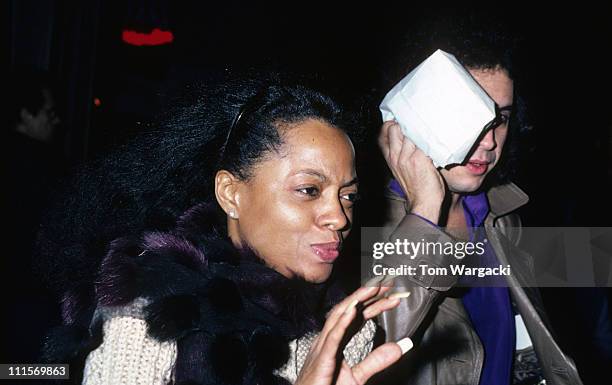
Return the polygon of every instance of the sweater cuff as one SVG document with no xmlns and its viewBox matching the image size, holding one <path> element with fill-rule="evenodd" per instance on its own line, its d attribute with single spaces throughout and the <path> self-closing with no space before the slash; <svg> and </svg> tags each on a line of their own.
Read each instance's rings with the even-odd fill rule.
<svg viewBox="0 0 612 385">
<path fill-rule="evenodd" d="M 177 354 L 177 347 L 175 341 L 160 342 L 147 334 L 147 326 L 145 320 L 131 316 L 134 309 L 124 309 L 101 309 L 99 313 L 102 317 L 111 313 L 116 315 L 104 320 L 103 328 L 103 343 L 88 355 L 85 366 L 83 378 L 83 384 L 90 385 L 115 384 L 119 385 L 128 384 L 149 384 L 160 385 L 169 383 L 172 379 L 172 374 Z"/>
</svg>

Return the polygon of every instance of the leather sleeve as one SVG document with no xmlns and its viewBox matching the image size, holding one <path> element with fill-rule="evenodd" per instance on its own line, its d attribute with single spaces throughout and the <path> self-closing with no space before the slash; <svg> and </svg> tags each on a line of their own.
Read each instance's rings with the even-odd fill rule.
<svg viewBox="0 0 612 385">
<path fill-rule="evenodd" d="M 382 313 L 379 317 L 379 324 L 386 331 L 386 341 L 396 341 L 407 336 L 412 337 L 434 305 L 444 293 L 457 284 L 457 277 L 453 276 L 421 275 L 419 265 L 426 264 L 431 267 L 446 267 L 450 264 L 456 264 L 461 262 L 452 256 L 430 252 L 426 254 L 414 254 L 411 259 L 405 255 L 388 255 L 381 260 L 383 265 L 389 267 L 395 267 L 399 265 L 415 266 L 417 274 L 413 276 L 405 275 L 399 275 L 394 278 L 392 292 L 402 292 L 409 291 L 412 295 L 402 299 L 399 305 L 395 309 Z M 416 215 L 406 214 L 392 232 L 388 240 L 392 242 L 405 239 L 415 242 L 423 241 L 428 242 L 456 242 L 452 237 L 437 227 Z"/>
</svg>

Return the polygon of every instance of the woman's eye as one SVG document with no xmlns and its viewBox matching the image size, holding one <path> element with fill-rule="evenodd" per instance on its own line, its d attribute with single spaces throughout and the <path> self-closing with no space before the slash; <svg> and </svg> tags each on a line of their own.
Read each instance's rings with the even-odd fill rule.
<svg viewBox="0 0 612 385">
<path fill-rule="evenodd" d="M 500 117 L 501 124 L 507 124 L 510 119 L 510 115 L 508 114 L 501 114 Z"/>
<path fill-rule="evenodd" d="M 318 196 L 319 192 L 318 188 L 314 187 L 303 187 L 296 190 L 297 191 L 302 194 L 312 197 Z"/>
<path fill-rule="evenodd" d="M 342 198 L 350 202 L 354 203 L 360 199 L 360 197 L 359 193 L 355 192 L 351 192 L 353 193 L 349 193 L 341 195 L 341 199 Z"/>
</svg>

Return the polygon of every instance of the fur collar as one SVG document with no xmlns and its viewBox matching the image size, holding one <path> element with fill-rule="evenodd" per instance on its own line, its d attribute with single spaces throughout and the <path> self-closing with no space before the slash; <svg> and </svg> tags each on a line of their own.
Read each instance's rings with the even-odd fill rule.
<svg viewBox="0 0 612 385">
<path fill-rule="evenodd" d="M 101 264 L 99 275 L 93 287 L 93 299 L 88 291 L 67 293 L 64 300 L 63 315 L 67 324 L 82 331 L 84 326 L 90 327 L 92 300 L 100 306 L 122 306 L 139 297 L 147 297 L 151 302 L 144 310 L 150 334 L 160 340 L 177 340 L 179 349 L 176 368 L 176 381 L 192 381 L 205 384 L 212 377 L 219 383 L 235 383 L 240 378 L 251 378 L 254 382 L 273 383 L 280 381 L 272 373 L 287 361 L 289 341 L 321 328 L 327 311 L 341 298 L 342 292 L 337 285 L 323 284 L 312 284 L 300 279 L 288 279 L 267 266 L 250 250 L 236 250 L 225 236 L 220 235 L 214 222 L 219 220 L 215 208 L 203 203 L 187 211 L 180 219 L 172 232 L 149 232 L 137 237 L 127 237 L 113 241 Z M 75 337 L 78 346 L 58 352 L 72 357 L 45 357 L 56 362 L 87 357 L 84 352 L 96 347 L 100 340 L 92 331 L 87 342 Z M 53 344 L 63 343 L 51 340 Z"/>
</svg>

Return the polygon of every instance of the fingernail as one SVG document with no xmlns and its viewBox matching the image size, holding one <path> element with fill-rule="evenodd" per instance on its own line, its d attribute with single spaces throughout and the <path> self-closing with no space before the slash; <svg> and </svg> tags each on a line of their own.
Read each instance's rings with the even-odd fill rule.
<svg viewBox="0 0 612 385">
<path fill-rule="evenodd" d="M 347 313 L 359 303 L 359 300 L 355 299 L 348 305 L 344 312 L 345 313 Z"/>
<path fill-rule="evenodd" d="M 408 351 L 412 349 L 414 345 L 413 344 L 412 340 L 408 337 L 406 337 L 396 342 L 399 346 L 403 355 L 404 354 Z"/>
<path fill-rule="evenodd" d="M 395 292 L 397 293 L 393 293 L 388 296 L 389 299 L 400 299 L 409 297 L 411 294 L 411 292 Z"/>
<path fill-rule="evenodd" d="M 395 277 L 396 276 L 392 276 L 388 275 L 389 276 L 385 276 L 381 283 L 381 286 L 385 286 L 392 283 L 394 281 Z"/>
<path fill-rule="evenodd" d="M 363 286 L 378 286 L 378 284 L 387 276 L 383 275 L 379 275 L 372 278 L 367 281 L 366 282 Z"/>
<path fill-rule="evenodd" d="M 384 298 L 384 296 L 379 294 L 379 295 L 376 296 L 369 299 L 364 302 L 364 306 L 368 306 L 373 303 L 383 298 Z"/>
</svg>

